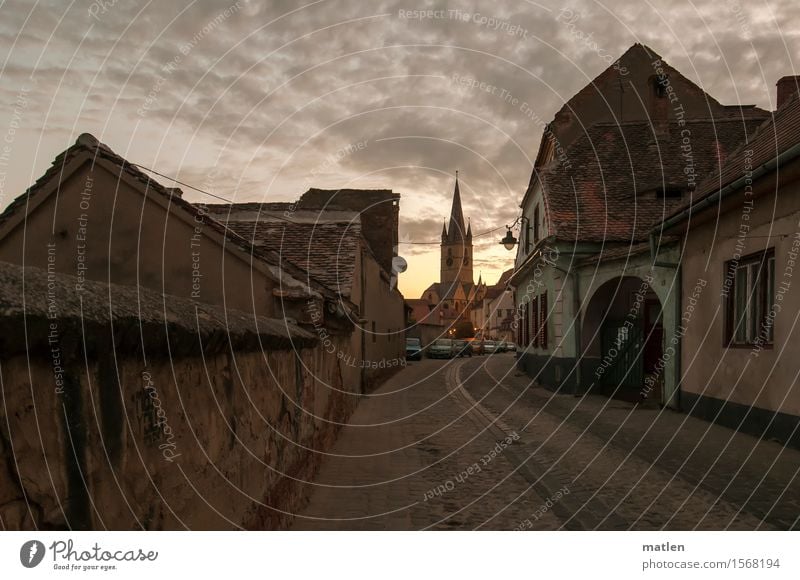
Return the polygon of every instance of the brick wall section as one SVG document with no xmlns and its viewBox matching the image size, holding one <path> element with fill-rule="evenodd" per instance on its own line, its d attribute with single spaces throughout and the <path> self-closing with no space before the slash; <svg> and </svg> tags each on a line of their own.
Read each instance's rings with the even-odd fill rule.
<svg viewBox="0 0 800 580">
<path fill-rule="evenodd" d="M 282 529 L 304 502 L 297 480 L 309 480 L 357 401 L 342 382 L 340 361 L 323 348 L 315 334 L 277 320 L 262 318 L 131 287 L 88 283 L 82 296 L 75 291 L 75 278 L 0 262 L 0 374 L 3 395 L 0 410 L 0 526 L 4 529 Z M 328 338 L 340 346 L 350 339 L 348 334 Z"/>
</svg>

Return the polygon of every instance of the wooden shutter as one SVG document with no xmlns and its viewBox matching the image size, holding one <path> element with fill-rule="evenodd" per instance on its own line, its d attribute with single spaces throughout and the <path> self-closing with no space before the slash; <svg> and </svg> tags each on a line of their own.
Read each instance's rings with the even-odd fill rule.
<svg viewBox="0 0 800 580">
<path fill-rule="evenodd" d="M 540 323 L 540 345 L 543 349 L 547 349 L 547 316 L 548 312 L 547 301 L 547 294 L 546 292 L 540 295 L 539 299 L 540 317 L 539 315 Z"/>
</svg>

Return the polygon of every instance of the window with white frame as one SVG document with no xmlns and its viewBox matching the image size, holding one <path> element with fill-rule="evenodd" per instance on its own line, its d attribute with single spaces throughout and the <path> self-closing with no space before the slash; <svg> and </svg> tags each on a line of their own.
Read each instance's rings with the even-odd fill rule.
<svg viewBox="0 0 800 580">
<path fill-rule="evenodd" d="M 749 346 L 757 344 L 772 344 L 774 335 L 773 318 L 769 314 L 774 304 L 774 294 L 775 263 L 774 248 L 726 263 L 726 276 L 723 287 L 727 302 L 726 309 L 725 339 L 729 346 Z"/>
</svg>

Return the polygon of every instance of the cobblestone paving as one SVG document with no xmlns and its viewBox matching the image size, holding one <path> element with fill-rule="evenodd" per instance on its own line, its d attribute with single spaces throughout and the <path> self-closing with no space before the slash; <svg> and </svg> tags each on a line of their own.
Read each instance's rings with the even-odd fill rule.
<svg viewBox="0 0 800 580">
<path fill-rule="evenodd" d="M 575 397 L 554 394 L 533 384 L 515 369 L 513 354 L 501 354 L 464 360 L 414 362 L 362 402 L 315 481 L 308 485 L 309 505 L 295 520 L 295 529 L 641 529 L 788 529 L 797 527 L 800 508 L 800 452 L 667 410 L 644 408 L 598 396 Z"/>
</svg>

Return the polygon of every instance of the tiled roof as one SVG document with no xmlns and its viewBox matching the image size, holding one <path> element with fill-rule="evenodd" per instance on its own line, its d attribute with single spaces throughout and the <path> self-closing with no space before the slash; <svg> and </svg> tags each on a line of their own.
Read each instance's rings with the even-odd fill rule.
<svg viewBox="0 0 800 580">
<path fill-rule="evenodd" d="M 495 286 L 504 287 L 507 285 L 515 269 L 512 267 L 502 273 Z"/>
<path fill-rule="evenodd" d="M 413 315 L 413 319 L 418 323 L 429 323 L 440 324 L 437 316 L 433 315 L 432 305 L 426 299 L 406 299 L 406 304 L 412 309 Z"/>
<path fill-rule="evenodd" d="M 283 259 L 310 273 L 313 277 L 343 296 L 351 296 L 356 257 L 361 245 L 361 226 L 358 221 L 346 222 L 296 223 L 270 218 L 266 213 L 257 221 L 239 221 L 232 219 L 227 220 L 224 214 L 214 214 L 230 229 L 257 247 L 266 248 L 278 254 Z"/>
<path fill-rule="evenodd" d="M 796 94 L 777 111 L 740 145 L 719 170 L 715 171 L 699 185 L 693 199 L 694 203 L 721 189 L 740 178 L 745 176 L 747 171 L 752 171 L 800 142 L 800 97 Z"/>
<path fill-rule="evenodd" d="M 677 122 L 669 123 L 667 135 L 656 141 L 652 123 L 596 124 L 568 148 L 569 166 L 556 162 L 536 172 L 542 186 L 550 234 L 559 240 L 599 242 L 606 241 L 639 241 L 645 239 L 651 227 L 688 202 L 688 191 L 702 179 L 716 170 L 741 142 L 763 122 L 763 118 L 704 120 L 687 121 L 680 127 Z M 680 197 L 658 196 L 655 191 L 660 188 L 679 189 L 684 192 Z M 695 172 L 694 184 L 690 179 L 689 172 Z"/>
<path fill-rule="evenodd" d="M 626 50 L 614 63 L 609 66 L 568 100 L 556 114 L 549 128 L 559 137 L 563 146 L 568 146 L 573 140 L 565 140 L 560 133 L 563 125 L 589 126 L 600 120 L 596 117 L 597 111 L 588 109 L 584 106 L 590 98 L 599 95 L 603 87 L 610 83 L 616 85 L 623 82 L 626 76 L 621 70 L 633 71 L 634 75 L 643 68 L 648 76 L 656 73 L 651 63 L 659 62 L 664 74 L 669 77 L 674 89 L 680 97 L 683 90 L 688 98 L 694 92 L 703 95 L 704 107 L 708 112 L 705 116 L 738 118 L 761 117 L 767 112 L 752 105 L 723 105 L 696 84 L 666 62 L 663 57 L 650 47 L 636 42 Z M 603 113 L 608 112 L 612 105 L 608 102 Z M 578 123 L 573 117 L 580 119 Z"/>
</svg>

